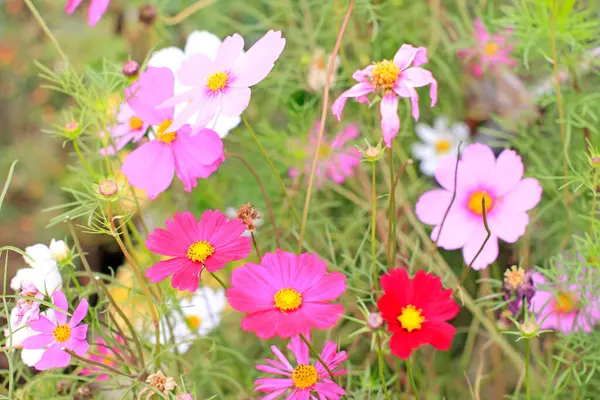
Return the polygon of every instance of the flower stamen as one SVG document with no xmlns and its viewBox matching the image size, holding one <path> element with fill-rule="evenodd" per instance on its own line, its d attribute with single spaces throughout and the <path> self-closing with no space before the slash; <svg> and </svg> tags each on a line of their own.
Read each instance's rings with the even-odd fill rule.
<svg viewBox="0 0 600 400">
<path fill-rule="evenodd" d="M 414 330 L 420 330 L 425 319 L 422 315 L 422 309 L 416 309 L 414 305 L 409 305 L 402 308 L 402 314 L 397 318 L 403 328 L 409 332 L 411 332 Z"/>
<path fill-rule="evenodd" d="M 192 261 L 203 263 L 207 260 L 208 257 L 214 254 L 215 249 L 209 242 L 205 241 L 198 241 L 189 246 L 186 257 Z"/>
<path fill-rule="evenodd" d="M 213 92 L 222 90 L 226 86 L 228 81 L 228 77 L 227 73 L 223 72 L 217 72 L 210 75 L 207 80 L 207 87 Z"/>
<path fill-rule="evenodd" d="M 71 336 L 71 327 L 67 324 L 63 324 L 61 325 L 57 325 L 55 329 L 53 331 L 53 335 L 55 340 L 60 343 L 63 343 L 69 340 Z"/>
<path fill-rule="evenodd" d="M 166 144 L 169 144 L 175 140 L 177 133 L 175 132 L 167 132 L 172 123 L 172 119 L 167 119 L 160 123 L 157 129 L 156 138 L 160 141 Z"/>
<path fill-rule="evenodd" d="M 557 313 L 567 314 L 573 312 L 578 306 L 579 301 L 576 296 L 570 293 L 566 292 L 561 292 L 556 295 L 554 302 L 554 308 Z"/>
<path fill-rule="evenodd" d="M 298 309 L 301 305 L 303 300 L 302 296 L 297 290 L 290 288 L 284 288 L 276 292 L 274 296 L 275 307 L 284 312 L 294 311 Z"/>
<path fill-rule="evenodd" d="M 299 389 L 305 389 L 310 387 L 314 385 L 319 379 L 317 371 L 315 367 L 311 365 L 298 365 L 294 370 L 292 374 L 292 379 L 295 385 Z"/>
<path fill-rule="evenodd" d="M 371 72 L 372 82 L 378 87 L 382 88 L 386 92 L 391 91 L 393 88 L 397 80 L 400 73 L 400 68 L 392 61 L 388 60 L 384 60 L 375 64 Z"/>
<path fill-rule="evenodd" d="M 129 126 L 131 130 L 140 130 L 143 126 L 143 122 L 139 117 L 135 116 L 129 120 Z"/>
<path fill-rule="evenodd" d="M 477 191 L 472 193 L 470 197 L 468 202 L 468 206 L 469 210 L 478 215 L 483 215 L 483 206 L 482 202 L 485 201 L 485 210 L 486 214 L 489 212 L 493 205 L 493 200 L 491 196 L 487 192 L 483 191 Z"/>
</svg>

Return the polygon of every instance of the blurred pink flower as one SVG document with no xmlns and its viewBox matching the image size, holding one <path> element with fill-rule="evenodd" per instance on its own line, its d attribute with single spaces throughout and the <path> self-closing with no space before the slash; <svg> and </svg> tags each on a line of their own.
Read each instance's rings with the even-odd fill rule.
<svg viewBox="0 0 600 400">
<path fill-rule="evenodd" d="M 246 229 L 242 221 L 237 219 L 228 220 L 226 216 L 219 211 L 208 210 L 203 213 L 199 221 L 189 212 L 175 214 L 172 220 L 166 221 L 166 229 L 156 229 L 147 237 L 146 246 L 151 252 L 173 258 L 156 263 L 146 271 L 146 276 L 153 282 L 160 282 L 173 274 L 171 284 L 173 288 L 193 292 L 197 290 L 201 271 L 205 268 L 210 272 L 219 271 L 227 262 L 244 259 L 251 251 L 251 239 L 242 235 Z"/>
<path fill-rule="evenodd" d="M 557 329 L 566 335 L 578 331 L 590 332 L 600 319 L 600 300 L 597 295 L 592 294 L 592 287 L 586 288 L 579 284 L 570 284 L 565 277 L 561 277 L 555 284 L 549 284 L 543 275 L 535 272 L 532 276 L 535 287 L 535 293 L 531 300 L 531 308 L 534 312 L 538 323 L 541 323 L 540 329 Z M 595 278 L 589 282 L 596 282 Z"/>
<path fill-rule="evenodd" d="M 321 143 L 315 174 L 317 187 L 321 186 L 329 179 L 338 184 L 342 184 L 345 180 L 353 175 L 355 167 L 359 165 L 361 160 L 361 153 L 347 142 L 359 136 L 358 126 L 355 124 L 349 124 L 343 131 L 338 133 L 330 142 L 324 137 Z M 320 122 L 317 122 L 316 125 L 309 135 L 309 145 L 306 150 L 306 156 L 305 172 L 308 176 L 310 173 L 315 150 L 317 145 Z M 289 176 L 293 178 L 300 176 L 302 171 L 293 167 L 289 172 Z"/>
<path fill-rule="evenodd" d="M 529 221 L 527 211 L 535 207 L 541 198 L 542 189 L 537 180 L 533 178 L 523 178 L 524 167 L 520 157 L 514 150 L 505 150 L 496 158 L 491 148 L 486 145 L 476 143 L 466 147 L 458 164 L 458 171 L 456 197 L 449 211 L 437 243 L 439 247 L 449 250 L 463 248 L 463 255 L 466 263 L 470 264 L 483 244 L 487 235 L 483 219 L 483 201 L 485 201 L 486 216 L 491 233 L 490 239 L 473 264 L 473 268 L 477 270 L 482 269 L 496 260 L 498 253 L 498 238 L 510 243 L 516 242 L 518 238 L 524 234 Z M 456 156 L 447 156 L 441 160 L 435 171 L 435 178 L 442 188 L 427 192 L 421 196 L 416 205 L 416 214 L 423 223 L 435 226 L 431 235 L 432 240 L 437 239 L 441 223 L 453 196 L 456 164 Z"/>
<path fill-rule="evenodd" d="M 277 378 L 261 378 L 255 381 L 256 387 L 254 391 L 271 393 L 262 399 L 272 400 L 284 395 L 289 396 L 285 399 L 296 400 L 305 400 L 318 398 L 322 400 L 339 400 L 341 395 L 347 394 L 344 389 L 331 380 L 326 368 L 318 361 L 314 364 L 310 362 L 308 346 L 298 336 L 294 336 L 288 345 L 296 360 L 295 368 L 281 351 L 275 346 L 271 346 L 271 350 L 278 360 L 264 359 L 270 365 L 264 364 L 256 365 L 257 370 L 281 376 Z M 345 351 L 338 352 L 336 343 L 327 341 L 320 356 L 335 377 L 348 371 L 344 369 L 336 370 L 348 357 Z M 306 336 L 309 341 L 310 336 Z"/>
<path fill-rule="evenodd" d="M 189 192 L 196 186 L 198 178 L 206 178 L 216 171 L 225 158 L 222 140 L 214 130 L 204 129 L 194 133 L 189 125 L 185 125 L 176 130 L 172 126 L 174 111 L 173 107 L 156 109 L 156 106 L 174 94 L 174 76 L 168 68 L 149 68 L 126 91 L 129 105 L 144 123 L 157 126 L 155 135 L 156 139 L 143 144 L 127 156 L 123 164 L 122 171 L 131 185 L 145 190 L 148 197 L 152 199 L 169 187 L 175 174 L 183 182 L 185 191 Z"/>
<path fill-rule="evenodd" d="M 88 324 L 79 325 L 87 313 L 88 309 L 88 304 L 86 298 L 82 299 L 72 315 L 68 323 L 67 322 L 68 303 L 65 294 L 61 291 L 56 290 L 52 295 L 52 301 L 55 307 L 55 317 L 57 322 L 52 321 L 43 315 L 40 315 L 38 320 L 30 324 L 28 328 L 41 333 L 26 338 L 22 344 L 24 349 L 45 349 L 41 359 L 36 363 L 34 367 L 39 370 L 43 370 L 66 367 L 70 363 L 71 355 L 64 350 L 69 350 L 80 356 L 85 355 L 90 345 L 86 342 Z"/>
<path fill-rule="evenodd" d="M 227 290 L 227 297 L 231 307 L 248 315 L 242 320 L 242 328 L 247 331 L 255 331 L 257 336 L 262 339 L 268 339 L 276 336 L 287 338 L 302 333 L 308 333 L 312 328 L 327 329 L 335 325 L 343 313 L 343 305 L 330 303 L 340 297 L 346 289 L 345 276 L 338 272 L 327 273 L 327 264 L 315 254 L 304 253 L 298 256 L 278 249 L 275 253 L 267 253 L 263 257 L 260 265 L 248 263 L 232 272 L 231 282 L 233 286 Z"/>
<path fill-rule="evenodd" d="M 122 356 L 120 350 L 115 346 L 109 346 L 103 338 L 100 338 L 92 345 L 96 354 L 91 353 L 88 355 L 89 359 L 106 365 L 110 367 L 115 367 L 117 364 L 117 354 Z M 98 375 L 96 379 L 99 381 L 106 381 L 110 376 L 104 368 L 90 364 L 87 367 L 81 370 L 81 375 L 87 376 L 88 375 Z M 124 341 L 120 336 L 116 336 L 115 339 L 118 343 L 124 345 Z"/>
<path fill-rule="evenodd" d="M 101 18 L 107 9 L 110 2 L 110 0 L 90 0 L 90 4 L 88 10 L 88 22 L 90 26 L 95 26 Z M 82 2 L 84 0 L 67 0 L 65 7 L 65 12 L 69 15 L 73 14 L 74 12 Z"/>
<path fill-rule="evenodd" d="M 173 106 L 185 102 L 190 102 L 187 106 L 177 117 L 173 123 L 173 129 L 177 129 L 186 123 L 191 116 L 198 112 L 196 126 L 203 127 L 220 113 L 228 117 L 240 116 L 249 104 L 251 93 L 250 87 L 262 81 L 269 73 L 282 52 L 286 41 L 282 38 L 281 31 L 271 31 L 255 43 L 247 52 L 243 52 L 244 40 L 238 33 L 228 37 L 220 44 L 214 60 L 204 53 L 195 54 L 183 61 L 177 75 L 180 83 L 191 88 L 164 101 L 161 107 Z"/>
<path fill-rule="evenodd" d="M 117 123 L 113 126 L 109 128 L 113 143 L 109 143 L 106 148 L 100 150 L 101 155 L 110 154 L 108 155 L 113 155 L 127 145 L 130 141 L 135 142 L 139 142 L 144 136 L 147 130 L 150 125 L 137 116 L 135 112 L 127 103 L 124 103 L 119 107 L 119 111 L 117 117 Z M 105 133 L 101 133 L 102 138 Z"/>
<path fill-rule="evenodd" d="M 38 300 L 43 300 L 44 294 L 38 290 L 34 284 L 30 282 L 27 282 L 22 285 L 21 289 L 20 296 L 25 296 L 35 298 L 35 300 L 20 298 L 17 299 L 17 318 L 16 322 L 26 324 L 39 319 L 40 309 L 40 304 Z"/>
<path fill-rule="evenodd" d="M 400 127 L 400 121 L 398 115 L 398 96 L 411 99 L 412 116 L 415 120 L 419 120 L 419 108 L 417 88 L 430 85 L 431 108 L 437 103 L 437 82 L 430 71 L 418 67 L 428 62 L 426 48 L 422 47 L 416 48 L 405 43 L 395 54 L 393 61 L 384 60 L 371 65 L 362 70 L 357 70 L 352 76 L 359 83 L 343 93 L 333 104 L 332 109 L 333 114 L 340 120 L 343 109 L 348 98 L 356 98 L 359 103 L 370 103 L 366 95 L 376 91 L 381 97 L 380 111 L 381 115 L 381 125 L 384 141 L 387 147 L 391 147 L 391 142 L 395 138 Z"/>
<path fill-rule="evenodd" d="M 507 43 L 510 36 L 511 28 L 506 28 L 504 32 L 499 34 L 491 35 L 486 27 L 480 19 L 476 19 L 474 22 L 476 32 L 475 34 L 476 45 L 472 48 L 458 51 L 458 56 L 474 63 L 472 73 L 477 77 L 481 77 L 486 70 L 500 65 L 505 65 L 509 67 L 514 67 L 517 63 L 512 59 L 511 54 L 513 47 Z"/>
</svg>

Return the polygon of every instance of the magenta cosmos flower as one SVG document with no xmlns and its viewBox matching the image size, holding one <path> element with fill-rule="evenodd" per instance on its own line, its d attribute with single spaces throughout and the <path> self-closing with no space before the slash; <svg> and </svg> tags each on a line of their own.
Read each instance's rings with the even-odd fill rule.
<svg viewBox="0 0 600 400">
<path fill-rule="evenodd" d="M 90 0 L 90 4 L 88 10 L 88 22 L 90 26 L 95 26 L 101 18 L 107 9 L 110 2 L 110 0 Z M 84 0 L 67 0 L 65 8 L 65 12 L 69 15 L 73 14 L 74 12 L 83 1 Z"/>
<path fill-rule="evenodd" d="M 227 290 L 227 297 L 231 306 L 238 311 L 249 314 L 242 320 L 242 328 L 247 331 L 255 331 L 257 336 L 262 339 L 268 339 L 276 336 L 288 338 L 301 333 L 308 333 L 312 328 L 325 329 L 332 327 L 343 314 L 343 305 L 329 303 L 340 297 L 346 288 L 345 276 L 338 272 L 326 273 L 327 266 L 325 261 L 319 259 L 317 255 L 305 253 L 298 256 L 278 249 L 275 253 L 265 253 L 260 265 L 249 263 L 233 271 L 231 279 L 232 287 Z"/>
<path fill-rule="evenodd" d="M 331 180 L 337 184 L 342 184 L 345 180 L 353 175 L 355 167 L 359 165 L 361 160 L 361 153 L 347 142 L 359 136 L 358 126 L 355 124 L 350 124 L 344 130 L 340 132 L 329 142 L 324 136 L 321 143 L 315 174 L 317 187 L 322 186 L 327 180 Z M 310 174 L 312 163 L 318 140 L 318 132 L 321 124 L 318 121 L 316 125 L 309 135 L 309 145 L 306 149 L 306 162 L 304 170 L 307 176 Z M 289 171 L 290 177 L 294 178 L 301 175 L 301 170 L 294 168 Z"/>
<path fill-rule="evenodd" d="M 592 293 L 592 283 L 586 289 L 585 285 L 569 283 L 566 277 L 561 277 L 555 284 L 549 284 L 543 275 L 535 272 L 532 276 L 535 287 L 535 293 L 531 300 L 531 308 L 534 312 L 541 329 L 556 329 L 565 334 L 569 334 L 578 331 L 590 332 L 600 319 L 600 300 L 597 293 Z"/>
<path fill-rule="evenodd" d="M 54 314 L 57 322 L 53 322 L 42 314 L 39 315 L 39 319 L 29 325 L 30 329 L 41 334 L 28 337 L 22 343 L 24 349 L 45 349 L 41 359 L 36 363 L 34 367 L 39 370 L 43 370 L 66 367 L 70 363 L 71 355 L 64 350 L 69 350 L 80 356 L 85 355 L 90 345 L 86 342 L 88 324 L 79 325 L 87 313 L 88 309 L 88 304 L 86 298 L 82 299 L 72 315 L 69 321 L 67 322 L 68 305 L 66 297 L 63 292 L 57 290 L 52 295 L 52 301 L 55 307 Z"/>
<path fill-rule="evenodd" d="M 243 52 L 244 40 L 238 33 L 228 37 L 220 44 L 214 59 L 205 54 L 195 54 L 183 61 L 176 76 L 181 84 L 190 88 L 167 101 L 161 106 L 172 106 L 189 101 L 187 106 L 177 117 L 173 124 L 173 129 L 177 129 L 185 124 L 188 119 L 198 112 L 196 126 L 203 127 L 219 113 L 228 117 L 235 117 L 241 115 L 248 105 L 251 97 L 250 87 L 262 81 L 274 67 L 274 63 L 279 57 L 283 50 L 285 43 L 280 31 L 270 31 L 247 51 Z"/>
<path fill-rule="evenodd" d="M 473 264 L 474 269 L 481 269 L 495 261 L 498 255 L 498 238 L 513 244 L 524 233 L 529 222 L 527 211 L 533 208 L 541 199 L 542 189 L 537 180 L 533 178 L 523 178 L 524 167 L 520 157 L 514 150 L 504 150 L 497 159 L 489 146 L 476 143 L 466 147 L 458 164 L 456 198 L 449 211 L 440 236 L 436 245 L 448 250 L 463 248 L 463 255 L 466 263 L 470 264 L 483 244 L 487 235 L 483 219 L 483 203 L 485 202 L 486 215 L 491 234 L 489 241 Z M 435 172 L 435 178 L 442 188 L 427 192 L 421 196 L 416 205 L 416 214 L 423 223 L 435 226 L 431 235 L 432 240 L 436 240 L 445 213 L 451 202 L 454 188 L 456 156 L 449 156 L 442 159 Z"/>
<path fill-rule="evenodd" d="M 169 187 L 175 174 L 183 182 L 185 191 L 190 192 L 197 184 L 197 179 L 209 177 L 225 159 L 222 140 L 214 130 L 203 129 L 195 133 L 188 124 L 175 129 L 172 125 L 174 111 L 173 107 L 157 109 L 156 106 L 174 94 L 174 76 L 168 68 L 148 68 L 126 92 L 129 105 L 143 122 L 150 125 L 157 125 L 155 134 L 156 139 L 145 143 L 128 155 L 123 164 L 122 171 L 131 185 L 146 190 L 147 195 L 151 200 Z"/>
<path fill-rule="evenodd" d="M 255 391 L 270 393 L 262 399 L 272 400 L 286 394 L 288 400 L 305 400 L 318 398 L 322 400 L 339 400 L 341 395 L 346 395 L 345 390 L 331 380 L 327 371 L 319 361 L 311 363 L 309 356 L 309 348 L 298 336 L 294 336 L 288 345 L 297 360 L 295 368 L 275 345 L 270 347 L 277 360 L 265 358 L 267 364 L 260 364 L 255 367 L 260 371 L 274 374 L 284 377 L 274 378 L 261 378 L 255 381 L 256 386 Z M 337 370 L 338 366 L 348 358 L 345 351 L 338 352 L 336 343 L 327 341 L 320 356 L 334 376 L 345 374 L 347 370 Z"/>
<path fill-rule="evenodd" d="M 384 60 L 371 65 L 362 70 L 357 70 L 352 76 L 359 83 L 343 93 L 332 105 L 332 111 L 340 121 L 343 109 L 348 98 L 355 98 L 362 103 L 369 103 L 367 94 L 375 92 L 381 97 L 381 125 L 384 141 L 387 147 L 391 147 L 391 143 L 399 131 L 400 125 L 398 114 L 398 97 L 411 98 L 412 115 L 415 120 L 419 120 L 419 108 L 417 88 L 430 85 L 431 108 L 437 103 L 437 83 L 430 71 L 418 67 L 428 62 L 427 55 L 427 50 L 423 47 L 416 48 L 405 43 L 397 52 L 392 61 Z"/>
<path fill-rule="evenodd" d="M 173 288 L 192 292 L 197 291 L 201 272 L 205 267 L 209 272 L 219 271 L 228 262 L 245 258 L 251 251 L 251 241 L 249 237 L 242 236 L 246 228 L 242 221 L 237 219 L 229 220 L 220 211 L 206 210 L 199 221 L 189 212 L 175 214 L 172 220 L 166 221 L 166 229 L 157 229 L 149 235 L 146 245 L 149 250 L 155 253 L 173 258 L 156 263 L 146 271 L 146 276 L 153 282 L 160 282 L 173 274 L 171 283 Z"/>
<path fill-rule="evenodd" d="M 474 23 L 476 32 L 475 35 L 476 46 L 472 48 L 459 51 L 458 55 L 463 58 L 472 63 L 473 67 L 472 72 L 477 77 L 481 77 L 488 68 L 493 68 L 497 66 L 505 65 L 509 67 L 514 67 L 516 63 L 514 59 L 512 59 L 511 54 L 513 47 L 507 43 L 510 36 L 511 28 L 506 28 L 504 33 L 496 34 L 490 34 L 486 27 L 480 19 L 476 19 Z"/>
<path fill-rule="evenodd" d="M 143 139 L 147 129 L 150 125 L 142 120 L 126 102 L 120 105 L 118 113 L 116 117 L 116 124 L 109 128 L 110 135 L 112 139 L 112 143 L 108 143 L 106 148 L 100 150 L 101 155 L 110 154 L 108 155 L 113 155 L 124 147 L 130 142 L 138 142 Z M 101 137 L 104 137 L 104 133 L 101 133 Z"/>
<path fill-rule="evenodd" d="M 99 338 L 92 346 L 94 347 L 94 353 L 90 352 L 89 359 L 106 365 L 110 367 L 114 367 L 117 366 L 117 360 L 124 357 L 118 347 L 114 346 L 109 346 L 103 338 Z M 88 375 L 97 375 L 96 379 L 99 381 L 105 381 L 109 379 L 110 375 L 106 373 L 106 370 L 98 366 L 89 363 L 88 367 L 81 370 L 81 375 L 87 376 Z M 115 339 L 119 344 L 124 345 L 124 341 L 120 336 L 116 336 Z"/>
</svg>

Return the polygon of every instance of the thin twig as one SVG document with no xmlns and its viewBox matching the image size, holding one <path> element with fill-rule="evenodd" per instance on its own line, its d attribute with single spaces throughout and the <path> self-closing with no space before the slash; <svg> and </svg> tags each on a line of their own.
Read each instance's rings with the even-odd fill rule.
<svg viewBox="0 0 600 400">
<path fill-rule="evenodd" d="M 69 349 L 63 350 L 73 357 L 87 364 L 91 364 L 105 369 L 109 371 L 128 378 L 135 379 L 139 379 L 137 376 L 128 374 L 111 367 L 103 363 L 99 362 L 79 356 Z"/>
<path fill-rule="evenodd" d="M 165 25 L 176 25 L 180 23 L 198 11 L 215 3 L 217 0 L 200 0 L 195 3 L 189 6 L 181 11 L 177 14 L 171 17 L 167 17 L 163 19 Z"/>
<path fill-rule="evenodd" d="M 457 154 L 457 160 L 455 166 L 454 183 L 453 192 L 450 203 L 447 208 L 444 214 L 443 218 L 441 222 L 439 231 L 434 243 L 435 246 L 433 251 L 437 250 L 437 243 L 441 235 L 446 219 L 453 204 L 456 198 L 457 190 L 458 172 L 458 168 L 460 160 L 460 148 L 462 144 L 462 140 L 458 145 Z"/>
<path fill-rule="evenodd" d="M 262 261 L 262 257 L 260 249 L 256 240 L 255 236 L 253 232 L 250 232 L 251 238 L 257 255 L 260 261 L 261 259 Z M 279 245 L 278 246 L 279 248 Z"/>
<path fill-rule="evenodd" d="M 301 339 L 307 346 L 312 355 L 319 361 L 328 373 L 332 381 L 336 381 L 333 373 L 329 367 L 320 356 L 314 349 L 310 343 L 303 334 L 299 334 L 299 335 Z"/>
<path fill-rule="evenodd" d="M 464 270 L 459 281 L 459 285 L 461 285 L 471 269 L 475 261 L 481 253 L 486 245 L 491 236 L 491 232 L 488 225 L 487 216 L 485 197 L 485 191 L 482 197 L 482 212 L 484 227 L 487 233 L 486 237 L 482 245 L 469 264 Z"/>
</svg>

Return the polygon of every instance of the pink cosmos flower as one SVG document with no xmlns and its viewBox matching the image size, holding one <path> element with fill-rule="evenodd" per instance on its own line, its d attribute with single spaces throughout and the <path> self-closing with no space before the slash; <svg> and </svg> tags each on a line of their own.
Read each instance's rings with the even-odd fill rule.
<svg viewBox="0 0 600 400">
<path fill-rule="evenodd" d="M 342 295 L 346 288 L 345 276 L 338 272 L 326 273 L 327 265 L 325 261 L 319 259 L 318 255 L 305 253 L 298 256 L 292 253 L 278 250 L 275 253 L 265 253 L 260 265 L 249 263 L 233 271 L 231 279 L 232 287 L 227 290 L 227 297 L 231 306 L 238 311 L 249 314 L 242 320 L 242 328 L 247 331 L 255 331 L 257 336 L 262 339 L 268 339 L 276 336 L 287 338 L 302 333 L 307 333 L 313 328 L 326 329 L 335 325 L 343 313 L 343 305 L 329 303 Z"/>
<path fill-rule="evenodd" d="M 153 282 L 159 282 L 173 274 L 171 283 L 173 288 L 193 292 L 197 290 L 201 271 L 205 268 L 210 272 L 219 271 L 228 262 L 245 258 L 251 251 L 251 239 L 242 235 L 246 229 L 241 220 L 228 220 L 226 216 L 219 211 L 208 210 L 203 213 L 199 221 L 189 212 L 175 214 L 172 220 L 166 221 L 166 229 L 155 229 L 148 237 L 146 245 L 149 250 L 157 254 L 174 257 L 170 259 L 158 262 L 146 271 L 146 276 Z"/>
<path fill-rule="evenodd" d="M 103 338 L 99 338 L 93 346 L 94 348 L 94 353 L 90 353 L 88 357 L 89 359 L 106 365 L 110 367 L 115 367 L 117 364 L 117 355 L 121 355 L 123 357 L 121 352 L 117 346 L 109 346 Z M 81 370 L 80 374 L 85 376 L 98 374 L 96 379 L 99 381 L 106 381 L 110 376 L 104 368 L 90 364 L 89 366 Z M 118 343 L 124 345 L 124 341 L 120 336 L 116 336 L 115 339 Z"/>
<path fill-rule="evenodd" d="M 275 345 L 270 348 L 278 360 L 264 359 L 268 364 L 255 365 L 257 370 L 281 376 L 284 378 L 261 378 L 255 381 L 256 386 L 255 391 L 270 393 L 261 399 L 272 400 L 286 394 L 288 400 L 305 400 L 318 398 L 322 400 L 338 400 L 346 393 L 344 389 L 331 380 L 326 368 L 318 361 L 314 364 L 310 362 L 308 346 L 298 336 L 294 336 L 288 345 L 297 360 L 295 368 Z M 335 370 L 348 358 L 345 351 L 338 352 L 336 343 L 327 341 L 320 356 L 335 377 L 344 373 L 348 370 Z"/>
<path fill-rule="evenodd" d="M 237 34 L 227 37 L 220 45 L 214 59 L 205 54 L 194 54 L 183 62 L 178 72 L 177 77 L 182 84 L 191 88 L 179 94 L 164 102 L 160 107 L 169 107 L 185 102 L 190 102 L 187 106 L 177 117 L 173 123 L 173 129 L 179 129 L 192 116 L 198 112 L 196 126 L 203 127 L 219 113 L 228 117 L 239 116 L 248 106 L 251 94 L 250 86 L 255 85 L 264 79 L 272 69 L 283 50 L 285 43 L 280 31 L 270 31 L 246 52 L 243 51 L 244 39 Z"/>
<path fill-rule="evenodd" d="M 534 312 L 541 329 L 559 329 L 562 333 L 568 334 L 578 331 L 590 332 L 600 319 L 600 299 L 590 288 L 580 284 L 572 284 L 568 282 L 567 277 L 561 277 L 555 284 L 549 284 L 543 275 L 535 272 L 532 276 L 535 287 L 535 293 L 531 301 L 531 308 Z"/>
<path fill-rule="evenodd" d="M 487 235 L 483 219 L 484 201 L 487 220 L 491 233 L 491 237 L 473 264 L 474 269 L 479 270 L 494 262 L 498 255 L 498 238 L 510 243 L 516 242 L 518 238 L 524 234 L 529 221 L 527 211 L 535 207 L 541 198 L 542 189 L 537 180 L 533 178 L 523 178 L 524 167 L 520 157 L 514 150 L 505 150 L 496 158 L 491 148 L 486 145 L 476 143 L 466 147 L 458 164 L 458 171 L 456 197 L 449 211 L 440 236 L 437 242 L 438 246 L 448 250 L 463 248 L 464 261 L 469 265 L 483 244 Z M 432 240 L 437 240 L 442 220 L 453 196 L 456 164 L 456 156 L 448 156 L 441 160 L 435 172 L 435 177 L 442 188 L 427 192 L 421 196 L 416 205 L 416 214 L 423 223 L 435 226 L 431 235 Z"/>
<path fill-rule="evenodd" d="M 427 55 L 427 50 L 423 47 L 416 48 L 405 43 L 397 52 L 392 61 L 384 60 L 371 65 L 362 70 L 357 70 L 352 77 L 359 82 L 341 95 L 332 105 L 332 112 L 340 121 L 343 109 L 348 98 L 356 98 L 359 103 L 370 103 L 366 95 L 375 91 L 381 98 L 381 124 L 384 141 L 387 147 L 391 147 L 391 141 L 395 138 L 400 127 L 400 121 L 398 115 L 398 96 L 411 99 L 412 115 L 415 120 L 419 120 L 419 108 L 417 88 L 430 85 L 431 108 L 437 103 L 437 83 L 430 71 L 418 67 L 428 62 Z"/>
<path fill-rule="evenodd" d="M 90 5 L 88 9 L 88 22 L 90 26 L 95 26 L 101 18 L 107 9 L 109 4 L 110 0 L 90 0 Z M 67 0 L 65 7 L 65 12 L 69 15 L 73 14 L 74 12 L 82 2 L 84 0 Z"/>
<path fill-rule="evenodd" d="M 474 23 L 476 32 L 475 33 L 476 44 L 474 48 L 462 50 L 458 52 L 459 57 L 463 58 L 473 63 L 473 75 L 480 78 L 486 70 L 498 66 L 505 65 L 509 67 L 513 67 L 517 64 L 511 56 L 513 46 L 507 44 L 511 32 L 511 28 L 506 28 L 504 33 L 496 34 L 490 34 L 486 27 L 480 19 L 476 19 Z"/>
<path fill-rule="evenodd" d="M 123 103 L 119 108 L 116 124 L 110 128 L 110 133 L 113 143 L 109 143 L 106 148 L 100 150 L 100 154 L 103 155 L 107 154 L 112 155 L 126 146 L 130 141 L 135 142 L 139 142 L 144 136 L 149 125 L 136 115 L 134 111 L 127 103 Z M 102 132 L 101 137 L 105 136 Z"/>
<path fill-rule="evenodd" d="M 22 285 L 20 295 L 21 296 L 33 297 L 35 300 L 20 298 L 17 299 L 17 323 L 22 323 L 26 324 L 39 319 L 40 309 L 40 304 L 38 300 L 43 300 L 44 294 L 38 290 L 34 284 L 30 282 L 27 282 Z"/>
<path fill-rule="evenodd" d="M 321 143 L 315 174 L 317 187 L 321 186 L 329 179 L 338 184 L 342 184 L 345 180 L 353 175 L 355 167 L 359 165 L 361 160 L 361 154 L 357 149 L 348 144 L 349 141 L 359 136 L 358 126 L 355 124 L 349 124 L 343 131 L 338 133 L 330 142 L 324 137 Z M 318 132 L 320 128 L 319 120 L 309 135 L 309 145 L 306 150 L 306 159 L 305 172 L 308 176 L 310 173 L 313 159 L 318 140 Z M 302 171 L 293 167 L 289 172 L 289 176 L 293 178 L 300 176 Z"/>
<path fill-rule="evenodd" d="M 40 349 L 45 348 L 44 352 L 40 360 L 36 363 L 34 367 L 39 370 L 43 370 L 66 367 L 70 363 L 71 355 L 64 350 L 70 350 L 80 356 L 85 355 L 90 345 L 86 342 L 88 324 L 79 325 L 87 313 L 88 309 L 88 304 L 86 298 L 82 299 L 67 323 L 67 317 L 68 305 L 66 297 L 63 292 L 57 290 L 52 295 L 52 301 L 55 307 L 55 313 L 56 323 L 43 315 L 40 315 L 38 320 L 31 323 L 29 327 L 40 334 L 28 337 L 22 343 L 24 349 Z"/>
<path fill-rule="evenodd" d="M 174 76 L 168 68 L 149 68 L 126 91 L 129 105 L 144 123 L 156 126 L 156 139 L 143 144 L 129 155 L 123 163 L 122 170 L 131 185 L 146 190 L 147 195 L 151 200 L 169 187 L 175 174 L 183 182 L 185 191 L 190 192 L 197 184 L 197 178 L 208 178 L 225 159 L 222 141 L 218 134 L 209 129 L 202 129 L 195 134 L 189 125 L 184 125 L 176 129 L 172 126 L 174 111 L 173 107 L 157 109 L 156 106 L 174 94 Z"/>
</svg>

